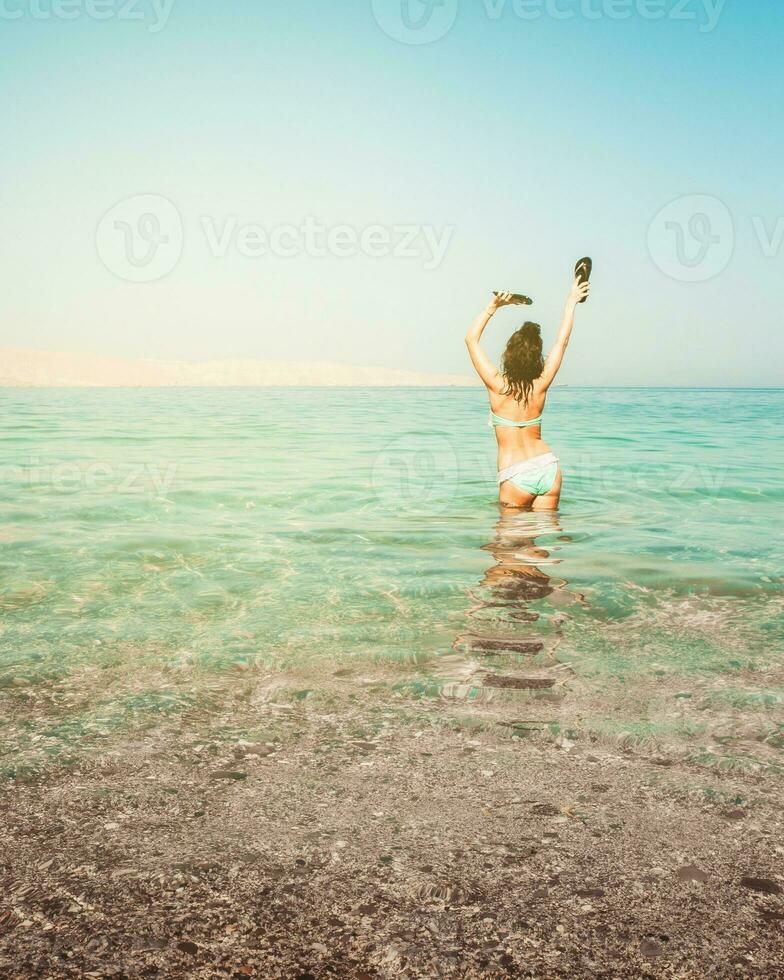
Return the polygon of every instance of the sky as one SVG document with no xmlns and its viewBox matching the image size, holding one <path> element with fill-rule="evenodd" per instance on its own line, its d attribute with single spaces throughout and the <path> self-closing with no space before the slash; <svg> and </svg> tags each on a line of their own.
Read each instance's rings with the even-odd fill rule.
<svg viewBox="0 0 784 980">
<path fill-rule="evenodd" d="M 535 299 L 532 308 L 500 311 L 487 329 L 487 347 L 495 357 L 523 318 L 541 322 L 546 344 L 556 330 L 576 259 L 594 258 L 593 295 L 581 308 L 562 378 L 571 385 L 779 386 L 784 382 L 784 337 L 780 295 L 784 258 L 783 3 L 751 0 L 226 0 L 0 0 L 0 79 L 3 83 L 4 150 L 0 162 L 3 288 L 0 292 L 0 345 L 150 358 L 316 360 L 444 373 L 468 373 L 463 333 L 496 288 L 523 292 Z"/>
</svg>

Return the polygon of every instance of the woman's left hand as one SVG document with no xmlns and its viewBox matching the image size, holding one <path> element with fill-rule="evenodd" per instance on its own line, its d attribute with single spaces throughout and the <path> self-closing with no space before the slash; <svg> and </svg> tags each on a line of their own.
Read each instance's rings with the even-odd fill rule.
<svg viewBox="0 0 784 980">
<path fill-rule="evenodd" d="M 510 292 L 499 292 L 493 296 L 491 303 L 496 309 L 508 305 L 520 305 L 520 300 L 514 298 L 514 294 Z"/>
</svg>

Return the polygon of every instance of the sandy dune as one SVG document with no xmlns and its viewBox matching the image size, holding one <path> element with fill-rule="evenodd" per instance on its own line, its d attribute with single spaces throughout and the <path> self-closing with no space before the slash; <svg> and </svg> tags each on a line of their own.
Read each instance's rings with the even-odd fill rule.
<svg viewBox="0 0 784 980">
<path fill-rule="evenodd" d="M 280 362 L 240 359 L 199 362 L 124 359 L 93 354 L 52 352 L 28 349 L 0 348 L 0 386 L 31 387 L 272 386 L 427 386 L 472 385 L 476 383 L 470 376 L 430 374 L 372 367 L 362 367 L 322 362 Z"/>
</svg>

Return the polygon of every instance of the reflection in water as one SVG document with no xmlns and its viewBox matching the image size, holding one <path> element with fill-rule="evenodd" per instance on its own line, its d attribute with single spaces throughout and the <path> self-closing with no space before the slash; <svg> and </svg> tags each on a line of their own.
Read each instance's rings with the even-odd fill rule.
<svg viewBox="0 0 784 980">
<path fill-rule="evenodd" d="M 492 554 L 494 561 L 473 593 L 474 602 L 467 612 L 468 629 L 455 638 L 453 654 L 440 660 L 439 673 L 452 679 L 443 686 L 441 694 L 448 697 L 492 697 L 492 689 L 540 690 L 552 688 L 569 665 L 558 665 L 556 652 L 561 640 L 566 613 L 562 609 L 575 602 L 584 602 L 584 597 L 567 590 L 567 581 L 544 570 L 561 562 L 556 553 L 569 538 L 563 534 L 558 515 L 552 512 L 507 511 L 502 513 L 495 527 L 495 538 L 481 547 Z M 536 539 L 555 536 L 555 543 L 543 547 Z"/>
</svg>

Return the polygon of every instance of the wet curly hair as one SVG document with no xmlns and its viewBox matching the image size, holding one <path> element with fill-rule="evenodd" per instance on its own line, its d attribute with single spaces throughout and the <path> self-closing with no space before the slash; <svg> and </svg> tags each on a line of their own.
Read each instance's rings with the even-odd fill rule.
<svg viewBox="0 0 784 980">
<path fill-rule="evenodd" d="M 506 384 L 505 394 L 512 394 L 517 401 L 527 403 L 533 388 L 533 383 L 544 371 L 544 361 L 542 353 L 542 340 L 539 324 L 527 321 L 510 337 L 503 355 L 501 372 Z"/>
</svg>

